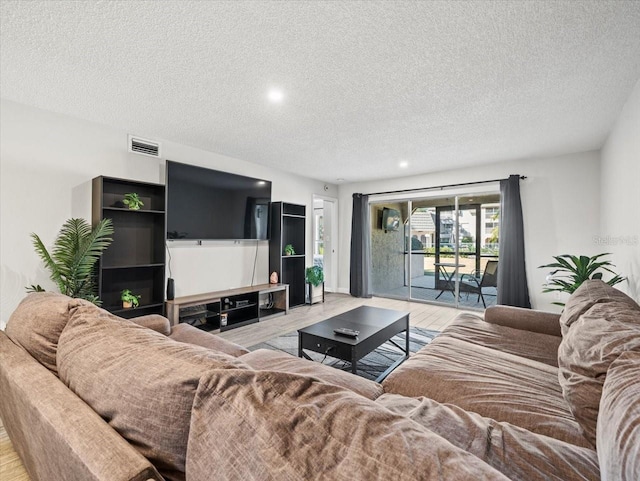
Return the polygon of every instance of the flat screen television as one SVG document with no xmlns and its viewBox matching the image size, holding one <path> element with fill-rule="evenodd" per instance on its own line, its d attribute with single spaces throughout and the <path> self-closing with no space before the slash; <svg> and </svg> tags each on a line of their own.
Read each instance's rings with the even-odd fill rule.
<svg viewBox="0 0 640 481">
<path fill-rule="evenodd" d="M 171 161 L 166 162 L 166 176 L 167 202 L 166 208 L 167 226 L 167 240 L 267 240 L 268 236 L 269 204 L 271 200 L 271 182 L 263 180 Z"/>
<path fill-rule="evenodd" d="M 382 219 L 382 228 L 386 231 L 398 231 L 399 229 L 401 220 L 399 211 L 394 209 L 387 208 L 383 208 Z"/>
</svg>

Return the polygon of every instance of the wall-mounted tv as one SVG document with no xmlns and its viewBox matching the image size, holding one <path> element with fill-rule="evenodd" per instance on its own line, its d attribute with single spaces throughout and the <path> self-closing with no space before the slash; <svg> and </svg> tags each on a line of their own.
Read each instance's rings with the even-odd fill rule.
<svg viewBox="0 0 640 481">
<path fill-rule="evenodd" d="M 263 180 L 171 161 L 166 162 L 166 176 L 167 202 L 166 208 L 167 222 L 167 240 L 268 240 L 269 204 L 271 200 L 271 182 Z"/>
<path fill-rule="evenodd" d="M 397 210 L 388 208 L 384 208 L 382 215 L 382 228 L 386 231 L 398 231 L 400 226 L 401 221 L 400 212 Z"/>
</svg>

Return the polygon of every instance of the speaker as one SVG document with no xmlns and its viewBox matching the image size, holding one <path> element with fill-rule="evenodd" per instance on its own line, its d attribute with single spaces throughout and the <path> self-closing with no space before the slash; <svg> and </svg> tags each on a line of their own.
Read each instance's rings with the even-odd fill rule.
<svg viewBox="0 0 640 481">
<path fill-rule="evenodd" d="M 175 297 L 175 288 L 174 279 L 170 278 L 168 278 L 167 286 L 166 295 L 167 300 L 173 300 Z"/>
</svg>

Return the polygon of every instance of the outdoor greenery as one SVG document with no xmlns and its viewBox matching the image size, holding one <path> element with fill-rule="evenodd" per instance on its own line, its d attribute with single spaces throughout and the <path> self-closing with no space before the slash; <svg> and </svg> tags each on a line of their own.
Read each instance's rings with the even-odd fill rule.
<svg viewBox="0 0 640 481">
<path fill-rule="evenodd" d="M 128 206 L 129 210 L 139 210 L 144 204 L 137 193 L 125 193 L 123 203 Z"/>
<path fill-rule="evenodd" d="M 606 281 L 611 287 L 627 279 L 615 273 L 610 267 L 615 267 L 609 260 L 600 260 L 601 257 L 609 255 L 611 253 L 603 253 L 590 257 L 582 255 L 578 256 L 570 255 L 566 254 L 552 257 L 557 261 L 552 263 L 540 266 L 538 268 L 550 268 L 554 269 L 549 275 L 543 289 L 543 293 L 554 292 L 566 292 L 571 294 L 585 281 L 591 279 L 602 279 L 604 272 L 597 272 L 600 270 L 608 272 L 614 275 L 610 280 Z M 564 306 L 564 303 L 558 302 L 554 302 L 553 304 Z"/>
<path fill-rule="evenodd" d="M 323 270 L 320 266 L 315 265 L 306 269 L 305 274 L 305 281 L 310 284 L 317 287 L 324 281 L 324 277 Z"/>
<path fill-rule="evenodd" d="M 112 242 L 113 229 L 111 219 L 103 219 L 93 229 L 85 219 L 72 218 L 66 221 L 55 240 L 51 254 L 47 249 L 38 235 L 32 232 L 31 236 L 35 250 L 42 259 L 50 272 L 50 277 L 56 284 L 61 293 L 71 297 L 82 298 L 100 306 L 100 302 L 96 292 L 95 273 L 94 268 L 99 258 Z M 30 287 L 27 291 L 39 291 L 44 290 L 39 285 Z"/>
<path fill-rule="evenodd" d="M 121 299 L 123 303 L 123 305 L 126 303 L 130 304 L 134 308 L 138 307 L 139 303 L 140 295 L 135 295 L 128 289 L 124 289 L 126 290 L 121 291 Z"/>
</svg>

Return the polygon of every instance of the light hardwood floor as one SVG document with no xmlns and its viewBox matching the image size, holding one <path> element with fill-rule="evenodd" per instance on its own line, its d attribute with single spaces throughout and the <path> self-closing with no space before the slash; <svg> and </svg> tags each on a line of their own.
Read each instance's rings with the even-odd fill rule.
<svg viewBox="0 0 640 481">
<path fill-rule="evenodd" d="M 464 311 L 449 307 L 382 298 L 362 299 L 340 294 L 327 294 L 325 303 L 298 307 L 290 310 L 289 315 L 274 318 L 264 322 L 247 326 L 216 334 L 246 347 L 254 345 L 307 326 L 349 310 L 364 305 L 373 306 L 410 312 L 410 326 L 420 327 L 440 331 L 450 324 L 457 315 Z M 0 481 L 29 481 L 29 477 L 23 467 L 17 454 L 14 450 L 0 419 Z"/>
</svg>

